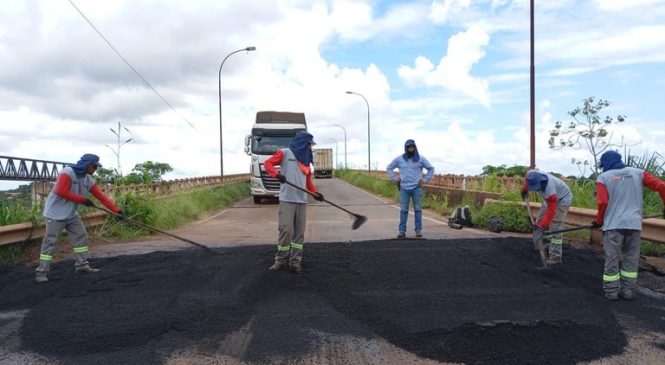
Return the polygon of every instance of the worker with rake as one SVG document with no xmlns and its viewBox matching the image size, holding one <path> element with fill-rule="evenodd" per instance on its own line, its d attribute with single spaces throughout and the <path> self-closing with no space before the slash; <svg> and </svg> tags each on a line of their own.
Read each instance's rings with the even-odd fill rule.
<svg viewBox="0 0 665 365">
<path fill-rule="evenodd" d="M 324 197 L 317 190 L 311 179 L 311 164 L 313 159 L 312 148 L 314 144 L 313 137 L 309 132 L 299 131 L 295 136 L 288 148 L 277 150 L 264 164 L 265 169 L 268 174 L 280 180 L 278 227 L 279 233 L 277 251 L 274 264 L 268 268 L 272 271 L 282 270 L 288 264 L 290 270 L 299 275 L 302 271 L 302 265 L 304 235 L 306 223 L 307 191 L 311 193 L 317 201 L 323 201 Z M 274 166 L 280 165 L 279 172 Z"/>
<path fill-rule="evenodd" d="M 100 270 L 91 267 L 88 261 L 88 247 L 86 230 L 76 210 L 80 203 L 93 208 L 94 204 L 86 195 L 90 193 L 105 206 L 115 213 L 117 217 L 122 218 L 122 211 L 104 195 L 91 176 L 101 166 L 98 156 L 93 154 L 84 154 L 75 165 L 66 166 L 60 173 L 54 187 L 47 197 L 43 213 L 46 219 L 46 229 L 41 248 L 39 264 L 36 270 L 35 282 L 40 283 L 48 282 L 48 275 L 57 241 L 63 230 L 67 231 L 76 258 L 75 273 L 94 273 Z"/>
<path fill-rule="evenodd" d="M 597 178 L 596 182 L 597 194 L 597 215 L 591 226 L 593 228 L 601 228 L 603 232 L 603 238 L 602 242 L 605 255 L 605 261 L 603 279 L 603 287 L 606 299 L 614 301 L 620 297 L 626 300 L 633 300 L 636 295 L 642 224 L 643 187 L 657 191 L 665 206 L 665 182 L 655 177 L 645 170 L 626 166 L 622 161 L 620 154 L 614 151 L 607 151 L 601 155 L 600 166 L 603 171 Z M 665 209 L 662 216 L 665 218 Z"/>
<path fill-rule="evenodd" d="M 531 170 L 527 172 L 522 189 L 522 196 L 523 200 L 527 200 L 529 191 L 538 193 L 543 198 L 543 203 L 533 224 L 534 244 L 538 250 L 548 249 L 548 257 L 543 264 L 546 266 L 562 263 L 563 234 L 559 233 L 546 236 L 545 232 L 549 230 L 555 231 L 565 228 L 565 218 L 569 208 L 572 203 L 573 196 L 569 187 L 560 179 L 550 174 L 541 172 L 536 170 Z M 549 239 L 549 243 L 545 241 Z"/>
</svg>

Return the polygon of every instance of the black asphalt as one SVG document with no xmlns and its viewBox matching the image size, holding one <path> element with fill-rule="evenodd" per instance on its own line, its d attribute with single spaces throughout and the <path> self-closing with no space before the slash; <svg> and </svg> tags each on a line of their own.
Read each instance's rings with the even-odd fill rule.
<svg viewBox="0 0 665 365">
<path fill-rule="evenodd" d="M 251 363 L 270 363 L 278 359 L 296 362 L 314 351 L 330 335 L 371 339 L 380 338 L 421 357 L 446 362 L 462 362 L 472 364 L 572 364 L 622 353 L 627 345 L 625 330 L 615 320 L 620 314 L 632 317 L 636 326 L 649 331 L 665 332 L 664 302 L 647 297 L 631 302 L 607 302 L 601 294 L 602 259 L 592 252 L 565 247 L 564 265 L 548 271 L 538 270 L 539 260 L 529 240 L 516 238 L 462 240 L 395 240 L 354 243 L 306 243 L 303 275 L 268 271 L 276 245 L 247 246 L 223 249 L 223 255 L 211 255 L 200 249 L 108 258 L 92 261 L 102 272 L 88 275 L 74 275 L 72 261 L 55 264 L 48 284 L 33 284 L 33 270 L 16 266 L 0 273 L 0 311 L 29 309 L 20 334 L 24 350 L 35 352 L 67 363 L 142 364 L 161 363 L 170 355 L 194 345 L 203 353 L 218 354 L 226 337 L 251 323 L 251 339 L 245 352 L 226 355 Z"/>
</svg>

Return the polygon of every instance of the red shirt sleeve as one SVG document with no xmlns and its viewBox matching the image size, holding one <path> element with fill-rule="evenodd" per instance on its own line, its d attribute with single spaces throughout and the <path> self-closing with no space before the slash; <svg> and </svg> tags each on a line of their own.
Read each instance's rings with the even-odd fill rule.
<svg viewBox="0 0 665 365">
<path fill-rule="evenodd" d="M 597 182 L 596 185 L 597 214 L 595 219 L 596 223 L 603 225 L 604 220 L 604 216 L 608 205 L 609 197 L 608 192 L 606 187 L 603 183 Z"/>
<path fill-rule="evenodd" d="M 665 182 L 655 177 L 648 172 L 644 170 L 643 179 L 643 184 L 648 188 L 654 191 L 657 191 L 664 205 L 665 205 Z"/>
<path fill-rule="evenodd" d="M 284 155 L 282 151 L 281 150 L 277 150 L 271 157 L 264 162 L 264 167 L 266 171 L 270 176 L 275 177 L 279 174 L 278 173 L 274 166 L 276 165 L 280 165 L 282 161 Z"/>
<path fill-rule="evenodd" d="M 71 191 L 71 187 L 72 181 L 70 176 L 62 172 L 58 177 L 56 184 L 54 188 L 54 193 L 63 198 L 67 200 L 72 201 L 78 203 L 83 203 L 87 199 L 83 196 L 76 194 Z"/>
<path fill-rule="evenodd" d="M 307 190 L 313 193 L 317 193 L 318 192 L 311 178 L 311 168 L 310 170 L 306 176 L 306 184 Z"/>
<path fill-rule="evenodd" d="M 547 204 L 547 208 L 546 212 L 541 220 L 538 224 L 538 226 L 544 229 L 548 228 L 556 212 L 557 206 L 557 202 L 558 198 L 556 194 L 553 194 L 546 199 Z"/>
<path fill-rule="evenodd" d="M 90 191 L 91 194 L 98 200 L 107 208 L 112 211 L 116 213 L 120 212 L 120 209 L 107 198 L 102 192 L 99 188 L 97 184 L 94 184 Z"/>
</svg>

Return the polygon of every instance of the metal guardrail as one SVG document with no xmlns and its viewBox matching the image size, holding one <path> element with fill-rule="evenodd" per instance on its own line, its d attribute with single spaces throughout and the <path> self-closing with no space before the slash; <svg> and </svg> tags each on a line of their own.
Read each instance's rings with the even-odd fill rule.
<svg viewBox="0 0 665 365">
<path fill-rule="evenodd" d="M 185 192 L 195 190 L 200 188 L 216 186 L 234 182 L 249 181 L 251 175 L 247 174 L 239 174 L 235 175 L 204 177 L 187 179 L 168 181 L 153 184 L 118 186 L 120 187 L 108 186 L 103 188 L 108 197 L 113 197 L 118 193 L 134 192 L 140 194 L 149 194 L 157 198 L 175 194 L 181 192 Z M 29 222 L 10 225 L 0 226 L 0 246 L 40 238 L 44 235 L 45 224 L 42 222 L 35 224 Z M 106 218 L 106 213 L 100 212 L 94 212 L 81 217 L 86 226 L 96 226 L 104 223 Z"/>
<path fill-rule="evenodd" d="M 643 220 L 643 227 L 641 235 L 642 239 L 661 243 L 665 243 L 665 219 L 650 218 Z M 566 225 L 573 226 L 580 226 L 589 225 L 595 219 L 597 210 L 582 208 L 575 207 L 570 207 L 565 221 Z M 510 204 L 519 204 L 524 205 L 524 202 L 516 202 L 504 201 L 493 199 L 486 199 L 485 204 L 489 203 Z M 593 230 L 591 237 L 592 243 L 600 243 L 602 233 L 598 230 Z M 530 202 L 530 207 L 535 216 L 543 204 Z"/>
</svg>

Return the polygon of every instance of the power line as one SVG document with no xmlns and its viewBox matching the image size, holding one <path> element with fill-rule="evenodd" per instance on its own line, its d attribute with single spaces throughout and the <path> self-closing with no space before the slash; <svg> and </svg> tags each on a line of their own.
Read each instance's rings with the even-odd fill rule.
<svg viewBox="0 0 665 365">
<path fill-rule="evenodd" d="M 123 56 L 104 36 L 86 16 L 74 3 L 72 0 L 68 0 L 70 3 L 85 20 L 104 41 L 124 62 L 156 95 L 173 111 L 180 116 L 181 120 L 182 119 L 194 129 L 198 131 L 198 129 L 181 114 L 149 83 Z"/>
</svg>

